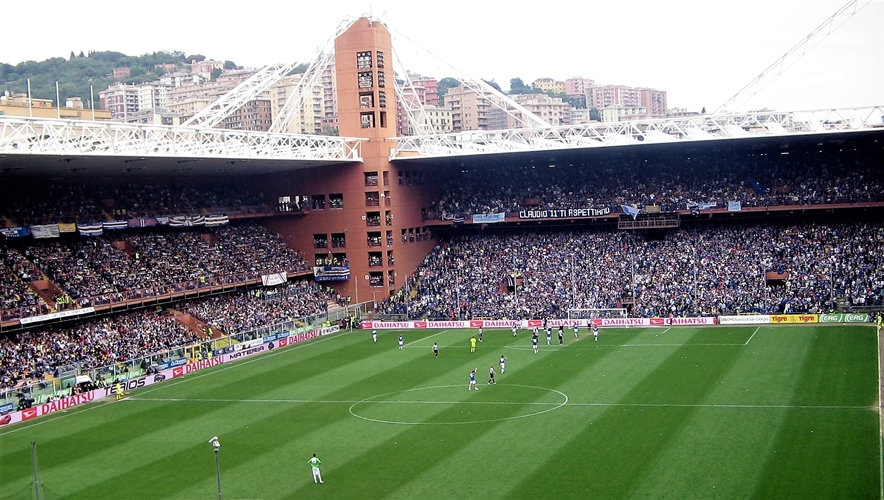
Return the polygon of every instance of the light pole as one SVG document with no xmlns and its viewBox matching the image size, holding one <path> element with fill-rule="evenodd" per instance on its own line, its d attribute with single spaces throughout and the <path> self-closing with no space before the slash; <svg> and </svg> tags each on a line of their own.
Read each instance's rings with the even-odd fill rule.
<svg viewBox="0 0 884 500">
<path fill-rule="evenodd" d="M 633 308 L 634 312 L 636 307 L 635 301 L 636 303 L 636 295 L 635 272 L 635 256 L 633 255 L 631 262 L 631 282 L 632 290 Z"/>
<path fill-rule="evenodd" d="M 694 306 L 694 313 L 699 316 L 699 280 L 698 276 L 699 272 L 699 263 L 697 260 L 697 246 L 695 242 L 693 250 L 694 280 L 694 288 L 693 292 Z"/>
<path fill-rule="evenodd" d="M 222 500 L 221 478 L 220 473 L 220 465 L 219 456 L 220 444 L 217 436 L 213 436 L 209 441 L 212 446 L 214 450 L 215 455 L 216 471 L 218 490 L 218 499 Z"/>
<path fill-rule="evenodd" d="M 576 259 L 572 257 L 569 261 L 570 266 L 572 301 L 571 299 L 572 305 L 571 307 L 575 309 L 578 308 L 576 289 L 575 272 L 575 263 Z"/>
<path fill-rule="evenodd" d="M 355 284 L 355 298 L 354 305 L 358 304 L 359 303 L 358 290 L 358 276 L 354 276 Z M 352 268 L 351 270 L 351 276 L 352 274 Z"/>
<path fill-rule="evenodd" d="M 461 312 L 460 289 L 460 281 L 459 277 L 457 273 L 455 273 L 455 287 L 456 291 L 457 311 L 457 320 L 461 320 Z"/>
</svg>

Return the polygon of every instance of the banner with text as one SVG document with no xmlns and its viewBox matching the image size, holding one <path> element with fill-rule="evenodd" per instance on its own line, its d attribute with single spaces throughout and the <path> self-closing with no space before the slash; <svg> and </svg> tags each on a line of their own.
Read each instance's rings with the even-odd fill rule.
<svg viewBox="0 0 884 500">
<path fill-rule="evenodd" d="M 505 213 L 501 212 L 502 213 L 476 214 L 472 214 L 472 219 L 473 223 L 496 223 L 505 221 Z"/>
<path fill-rule="evenodd" d="M 870 321 L 870 315 L 865 313 L 832 313 L 828 314 L 823 314 L 819 315 L 819 323 L 838 323 L 842 322 L 853 323 L 864 323 Z"/>
<path fill-rule="evenodd" d="M 806 323 L 819 323 L 819 314 L 785 314 L 783 315 L 770 315 L 770 324 L 783 324 Z"/>
<path fill-rule="evenodd" d="M 603 216 L 611 213 L 609 206 L 604 208 L 578 208 L 546 209 L 524 210 L 520 211 L 518 217 L 521 219 L 540 219 L 551 218 L 555 219 L 564 218 L 586 218 Z"/>
<path fill-rule="evenodd" d="M 720 324 L 770 324 L 770 316 L 766 315 L 741 315 L 739 316 L 719 316 L 718 320 Z"/>
</svg>

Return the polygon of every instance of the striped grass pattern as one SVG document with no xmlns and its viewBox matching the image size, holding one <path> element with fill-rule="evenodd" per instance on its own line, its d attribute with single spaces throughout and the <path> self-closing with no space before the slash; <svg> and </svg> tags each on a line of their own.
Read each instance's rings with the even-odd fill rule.
<svg viewBox="0 0 884 500">
<path fill-rule="evenodd" d="M 871 326 L 798 326 L 702 327 L 603 329 L 598 343 L 584 330 L 578 340 L 567 330 L 564 346 L 548 346 L 541 334 L 540 353 L 534 355 L 527 330 L 513 338 L 509 330 L 487 330 L 475 354 L 469 351 L 470 330 L 382 331 L 376 344 L 368 331 L 344 332 L 235 363 L 226 364 L 132 392 L 124 401 L 106 400 L 0 430 L 0 499 L 35 498 L 30 442 L 36 442 L 42 498 L 217 499 L 214 453 L 207 439 L 218 435 L 224 499 L 373 498 L 425 499 L 498 498 L 882 498 L 878 339 Z M 308 462 L 314 452 L 322 461 L 323 484 L 314 484 Z M 476 367 L 479 391 L 468 391 L 469 372 Z M 487 385 L 490 366 L 495 368 L 497 385 Z M 406 349 L 397 349 L 398 334 L 405 335 Z M 502 354 L 508 359 L 504 374 L 497 363 Z M 433 342 L 440 346 L 439 359 L 433 358 Z"/>
</svg>

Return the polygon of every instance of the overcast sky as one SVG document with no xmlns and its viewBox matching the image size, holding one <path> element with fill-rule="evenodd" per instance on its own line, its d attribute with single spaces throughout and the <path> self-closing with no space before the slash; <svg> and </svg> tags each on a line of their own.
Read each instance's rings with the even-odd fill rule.
<svg viewBox="0 0 884 500">
<path fill-rule="evenodd" d="M 157 0 L 147 3 L 105 3 L 88 10 L 79 4 L 49 0 L 27 14 L 29 22 L 5 22 L 0 62 L 9 63 L 68 56 L 70 52 L 111 50 L 136 55 L 162 50 L 178 50 L 253 67 L 280 62 L 312 60 L 318 48 L 324 46 L 343 19 L 369 13 L 383 20 L 394 34 L 394 47 L 404 67 L 436 78 L 461 75 L 497 81 L 505 91 L 511 78 L 518 77 L 527 83 L 543 76 L 561 80 L 578 75 L 596 82 L 667 90 L 669 107 L 715 110 L 844 6 L 847 0 L 626 0 L 618 2 L 491 2 L 452 0 L 440 2 L 373 1 L 285 2 L 258 0 L 234 3 Z M 805 56 L 788 58 L 788 68 L 739 109 L 799 110 L 884 105 L 884 0 L 859 0 L 864 6 L 854 17 L 840 16 L 831 35 L 812 39 L 814 46 Z"/>
</svg>

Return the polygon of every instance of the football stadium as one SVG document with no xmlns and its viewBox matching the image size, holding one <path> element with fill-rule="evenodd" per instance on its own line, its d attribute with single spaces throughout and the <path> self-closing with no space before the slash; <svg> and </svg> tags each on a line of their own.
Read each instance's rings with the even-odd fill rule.
<svg viewBox="0 0 884 500">
<path fill-rule="evenodd" d="M 824 118 L 769 112 L 587 126 L 399 137 L 399 95 L 390 88 L 392 43 L 384 24 L 362 17 L 337 34 L 333 45 L 340 137 L 312 137 L 281 133 L 223 133 L 212 125 L 225 105 L 207 108 L 194 125 L 164 128 L 0 116 L 0 499 L 193 498 L 262 499 L 305 498 L 882 498 L 881 327 L 884 304 L 884 134 L 879 107 L 858 121 L 830 111 Z M 250 96 L 222 97 L 239 106 Z"/>
</svg>

